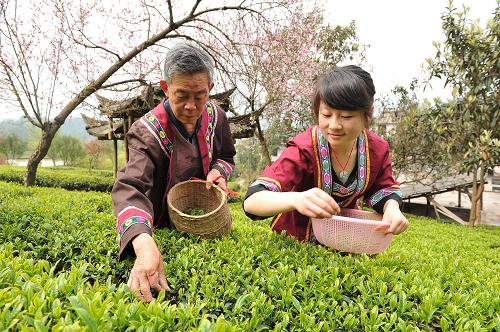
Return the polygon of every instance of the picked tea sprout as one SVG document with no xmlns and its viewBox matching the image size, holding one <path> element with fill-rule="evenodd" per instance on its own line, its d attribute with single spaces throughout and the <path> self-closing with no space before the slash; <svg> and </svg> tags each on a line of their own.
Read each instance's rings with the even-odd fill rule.
<svg viewBox="0 0 500 332">
<path fill-rule="evenodd" d="M 183 211 L 184 215 L 185 214 L 193 216 L 200 216 L 206 214 L 206 213 L 203 209 L 199 208 L 188 208 Z"/>
</svg>

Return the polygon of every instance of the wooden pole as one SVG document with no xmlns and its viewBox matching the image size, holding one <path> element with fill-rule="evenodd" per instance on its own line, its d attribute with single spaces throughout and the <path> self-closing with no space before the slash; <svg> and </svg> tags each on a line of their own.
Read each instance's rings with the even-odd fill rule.
<svg viewBox="0 0 500 332">
<path fill-rule="evenodd" d="M 125 154 L 125 161 L 128 162 L 129 160 L 128 146 L 127 135 L 126 135 L 128 131 L 127 124 L 127 118 L 125 117 L 123 117 L 123 128 L 124 136 Z"/>
<path fill-rule="evenodd" d="M 118 157 L 117 144 L 117 140 L 114 136 L 113 141 L 113 148 L 114 146 L 113 155 L 113 165 L 114 177 L 115 179 L 117 174 L 118 168 Z"/>
</svg>

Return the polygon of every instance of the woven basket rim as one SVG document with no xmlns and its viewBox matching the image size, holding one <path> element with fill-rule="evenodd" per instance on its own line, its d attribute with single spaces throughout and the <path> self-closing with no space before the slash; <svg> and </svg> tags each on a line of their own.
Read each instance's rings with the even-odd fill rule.
<svg viewBox="0 0 500 332">
<path fill-rule="evenodd" d="M 312 218 L 310 219 L 314 222 L 319 222 L 335 220 L 347 222 L 353 224 L 378 225 L 390 225 L 390 224 L 386 222 L 382 222 L 382 220 L 371 220 L 355 218 L 350 217 L 334 216 L 335 217 L 325 218 Z"/>
<path fill-rule="evenodd" d="M 208 213 L 201 215 L 192 215 L 186 214 L 179 210 L 172 204 L 171 199 L 172 195 L 167 195 L 167 203 L 171 209 L 181 216 L 196 219 L 202 218 L 206 218 L 206 217 L 216 213 L 221 209 L 225 202 L 225 198 L 226 193 L 219 187 L 215 185 L 212 187 L 215 188 L 223 195 L 220 203 L 215 209 Z M 175 188 L 179 186 L 184 185 L 188 183 L 195 183 L 193 182 L 201 183 L 205 184 L 207 182 L 204 180 L 188 180 L 177 183 L 176 185 L 175 185 L 170 189 L 169 193 Z"/>
<path fill-rule="evenodd" d="M 328 218 L 311 218 L 312 222 L 323 221 L 330 221 L 334 219 L 354 224 L 377 225 L 383 225 L 385 224 L 390 225 L 390 224 L 381 220 L 373 219 L 365 219 L 353 217 L 348 217 L 339 215 L 335 215 Z M 360 210 L 355 209 L 341 208 L 341 211 L 357 211 L 354 213 L 359 213 L 367 215 L 374 215 L 374 214 L 382 216 L 375 212 Z"/>
</svg>

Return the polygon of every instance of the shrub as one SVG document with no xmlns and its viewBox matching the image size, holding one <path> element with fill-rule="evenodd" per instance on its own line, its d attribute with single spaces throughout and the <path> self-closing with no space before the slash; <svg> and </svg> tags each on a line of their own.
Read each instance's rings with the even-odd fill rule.
<svg viewBox="0 0 500 332">
<path fill-rule="evenodd" d="M 89 172 L 89 169 L 65 167 L 53 167 L 49 168 L 38 168 L 35 185 L 43 187 L 58 187 L 70 190 L 97 191 L 106 192 L 110 192 L 114 183 L 114 177 L 112 171 L 95 171 Z M 9 182 L 13 182 L 23 184 L 26 168 L 24 167 L 0 166 L 0 180 Z"/>
<path fill-rule="evenodd" d="M 168 294 L 161 292 L 157 300 L 148 305 L 136 302 L 123 283 L 127 280 L 133 261 L 118 262 L 114 230 L 115 225 L 109 194 L 73 192 L 51 188 L 26 188 L 19 185 L 0 182 L 0 289 L 0 330 L 91 330 L 201 330 L 205 331 L 306 330 L 324 331 L 381 330 L 495 330 L 500 328 L 500 288 L 499 259 L 500 228 L 480 227 L 473 229 L 410 216 L 411 229 L 395 239 L 387 251 L 375 257 L 342 254 L 317 245 L 301 243 L 270 231 L 266 221 L 253 222 L 246 218 L 239 204 L 231 204 L 234 227 L 228 236 L 212 240 L 205 240 L 168 229 L 157 229 L 154 236 L 164 256 L 167 278 L 173 290 Z"/>
</svg>

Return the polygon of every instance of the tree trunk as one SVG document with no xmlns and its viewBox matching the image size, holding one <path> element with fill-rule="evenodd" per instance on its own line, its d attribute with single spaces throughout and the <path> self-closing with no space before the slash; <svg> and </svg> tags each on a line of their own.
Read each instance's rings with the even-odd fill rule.
<svg viewBox="0 0 500 332">
<path fill-rule="evenodd" d="M 471 208 L 469 222 L 469 226 L 478 226 L 481 222 L 481 209 L 480 202 L 482 195 L 484 191 L 486 169 L 484 161 L 481 161 L 480 167 L 479 178 L 480 183 L 477 186 L 477 168 L 473 174 L 473 190 L 471 200 Z"/>
<path fill-rule="evenodd" d="M 35 184 L 37 169 L 40 163 L 47 154 L 50 147 L 52 141 L 54 137 L 61 125 L 56 122 L 48 122 L 42 130 L 42 136 L 39 143 L 37 147 L 30 157 L 28 161 L 27 168 L 24 180 L 24 186 L 32 186 Z"/>
<path fill-rule="evenodd" d="M 267 166 L 271 164 L 271 159 L 270 155 L 265 138 L 261 129 L 260 122 L 258 118 L 257 118 L 256 122 L 257 126 L 257 135 L 261 144 L 262 154 L 265 160 Z"/>
</svg>

